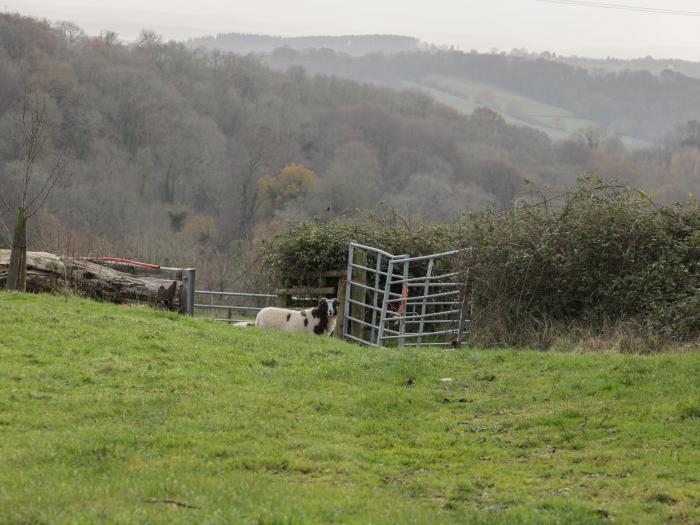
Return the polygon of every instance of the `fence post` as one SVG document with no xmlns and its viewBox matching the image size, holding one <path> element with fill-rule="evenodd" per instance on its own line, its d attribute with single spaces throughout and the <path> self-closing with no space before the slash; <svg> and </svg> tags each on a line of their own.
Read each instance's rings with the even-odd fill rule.
<svg viewBox="0 0 700 525">
<path fill-rule="evenodd" d="M 341 278 L 338 279 L 336 297 L 338 301 L 338 307 L 336 325 L 333 336 L 337 338 L 343 339 L 346 332 L 346 319 L 345 315 L 346 309 L 346 281 Z"/>
<path fill-rule="evenodd" d="M 195 294 L 195 268 L 182 269 L 182 289 L 181 308 L 182 312 L 190 316 L 194 316 Z"/>
<path fill-rule="evenodd" d="M 292 302 L 292 295 L 288 293 L 291 289 L 287 289 L 279 290 L 277 292 L 278 296 L 276 300 L 277 307 L 282 308 L 287 308 L 291 306 Z"/>
</svg>

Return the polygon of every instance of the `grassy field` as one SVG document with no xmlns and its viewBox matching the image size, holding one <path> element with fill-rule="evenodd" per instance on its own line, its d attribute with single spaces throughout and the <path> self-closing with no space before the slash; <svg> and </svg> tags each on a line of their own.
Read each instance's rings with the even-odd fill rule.
<svg viewBox="0 0 700 525">
<path fill-rule="evenodd" d="M 508 123 L 532 127 L 546 133 L 555 141 L 570 138 L 577 130 L 600 125 L 594 121 L 580 117 L 566 109 L 542 103 L 495 86 L 468 79 L 434 74 L 428 74 L 417 82 L 405 81 L 401 83 L 403 87 L 415 89 L 425 92 L 438 101 L 468 115 L 479 107 L 489 107 L 500 113 Z M 629 137 L 620 137 L 625 144 L 635 149 L 649 145 L 643 141 Z"/>
<path fill-rule="evenodd" d="M 263 524 L 328 523 L 700 523 L 700 352 L 647 356 L 474 350 L 375 350 L 333 340 L 241 329 L 140 308 L 100 304 L 71 297 L 0 294 L 0 523 L 240 523 Z"/>
</svg>

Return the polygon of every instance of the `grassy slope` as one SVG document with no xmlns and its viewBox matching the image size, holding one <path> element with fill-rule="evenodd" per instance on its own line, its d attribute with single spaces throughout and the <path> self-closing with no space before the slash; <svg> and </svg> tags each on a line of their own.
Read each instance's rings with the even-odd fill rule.
<svg viewBox="0 0 700 525">
<path fill-rule="evenodd" d="M 568 138 L 577 131 L 588 127 L 597 126 L 596 122 L 577 116 L 569 110 L 539 102 L 495 86 L 468 79 L 434 74 L 428 74 L 419 83 L 407 81 L 402 82 L 403 87 L 417 89 L 428 94 L 438 101 L 464 113 L 470 114 L 478 107 L 487 104 L 500 113 L 509 124 L 528 126 L 547 133 L 553 140 L 562 140 Z M 620 138 L 628 145 L 637 148 L 648 144 L 640 140 L 624 136 Z M 483 101 L 484 93 L 489 93 L 490 102 Z"/>
<path fill-rule="evenodd" d="M 240 329 L 139 308 L 118 307 L 71 298 L 0 293 L 0 523 L 310 523 L 314 522 L 399 523 L 604 523 L 613 518 L 619 523 L 700 522 L 700 352 L 657 356 L 589 355 L 504 351 L 409 351 L 368 349 L 328 339 Z M 196 510 L 148 501 L 169 499 L 196 505 Z M 410 375 L 416 381 L 413 388 L 403 386 Z"/>
</svg>

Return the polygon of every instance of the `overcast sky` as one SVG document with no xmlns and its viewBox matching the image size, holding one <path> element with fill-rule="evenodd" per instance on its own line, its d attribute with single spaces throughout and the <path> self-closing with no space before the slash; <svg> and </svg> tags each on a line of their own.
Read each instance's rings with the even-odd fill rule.
<svg viewBox="0 0 700 525">
<path fill-rule="evenodd" d="M 115 31 L 125 40 L 132 40 L 142 28 L 154 29 L 168 39 L 182 39 L 225 32 L 259 33 L 290 36 L 302 35 L 367 34 L 385 33 L 411 35 L 437 45 L 452 45 L 463 50 L 496 48 L 508 51 L 515 48 L 602 57 L 609 56 L 632 57 L 648 55 L 700 60 L 700 16 L 635 12 L 539 2 L 535 0 L 221 0 L 200 0 L 196 2 L 180 0 L 0 0 L 0 10 L 47 18 L 51 20 L 72 20 L 92 35 L 106 29 Z M 605 3 L 687 11 L 700 11 L 699 0 L 610 0 Z"/>
</svg>

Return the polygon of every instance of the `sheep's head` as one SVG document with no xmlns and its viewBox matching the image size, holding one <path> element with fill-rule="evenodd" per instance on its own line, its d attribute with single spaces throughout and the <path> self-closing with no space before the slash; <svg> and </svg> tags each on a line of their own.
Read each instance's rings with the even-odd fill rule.
<svg viewBox="0 0 700 525">
<path fill-rule="evenodd" d="M 330 318 L 337 316 L 338 310 L 339 301 L 336 299 L 328 299 L 324 298 L 319 301 L 318 307 L 322 315 L 325 315 Z"/>
</svg>

